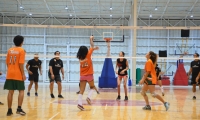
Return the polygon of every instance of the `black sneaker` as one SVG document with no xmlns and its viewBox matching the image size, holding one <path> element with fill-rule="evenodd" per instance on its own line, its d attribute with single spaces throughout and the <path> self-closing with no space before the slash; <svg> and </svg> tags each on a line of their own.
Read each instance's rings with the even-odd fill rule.
<svg viewBox="0 0 200 120">
<path fill-rule="evenodd" d="M 11 116 L 13 113 L 12 114 L 12 109 L 8 109 L 7 116 Z"/>
<path fill-rule="evenodd" d="M 4 103 L 0 102 L 0 105 L 4 105 Z"/>
<path fill-rule="evenodd" d="M 51 95 L 51 98 L 55 98 L 53 94 L 49 94 Z"/>
<path fill-rule="evenodd" d="M 81 92 L 79 91 L 77 92 L 75 93 L 78 94 Z"/>
<path fill-rule="evenodd" d="M 115 100 L 120 100 L 122 98 L 118 95 L 117 99 Z"/>
<path fill-rule="evenodd" d="M 151 109 L 150 105 L 147 105 L 141 109 L 145 110 L 151 110 Z"/>
<path fill-rule="evenodd" d="M 128 96 L 125 96 L 125 97 L 124 101 L 128 101 Z"/>
<path fill-rule="evenodd" d="M 27 96 L 30 96 L 30 92 L 27 92 Z"/>
<path fill-rule="evenodd" d="M 97 93 L 98 94 L 100 94 L 98 90 Z"/>
<path fill-rule="evenodd" d="M 35 96 L 38 96 L 38 93 L 35 93 Z"/>
<path fill-rule="evenodd" d="M 61 95 L 58 95 L 58 98 L 65 98 Z"/>
<path fill-rule="evenodd" d="M 17 109 L 17 112 L 15 113 L 22 115 L 26 115 L 26 113 L 21 109 Z"/>
<path fill-rule="evenodd" d="M 196 100 L 196 96 L 193 96 L 193 100 Z"/>
</svg>

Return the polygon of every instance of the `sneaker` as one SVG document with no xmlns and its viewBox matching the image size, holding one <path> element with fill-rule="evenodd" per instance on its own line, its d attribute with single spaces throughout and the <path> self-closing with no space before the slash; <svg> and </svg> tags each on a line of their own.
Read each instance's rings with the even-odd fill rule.
<svg viewBox="0 0 200 120">
<path fill-rule="evenodd" d="M 4 105 L 4 103 L 0 102 L 0 105 Z"/>
<path fill-rule="evenodd" d="M 193 96 L 193 100 L 196 100 L 196 96 Z"/>
<path fill-rule="evenodd" d="M 98 90 L 97 93 L 98 94 L 100 94 Z"/>
<path fill-rule="evenodd" d="M 51 95 L 51 98 L 55 98 L 53 94 L 49 94 Z"/>
<path fill-rule="evenodd" d="M 89 105 L 91 105 L 91 101 L 87 96 L 87 99 L 86 100 Z"/>
<path fill-rule="evenodd" d="M 38 96 L 38 93 L 35 93 L 35 96 Z"/>
<path fill-rule="evenodd" d="M 125 96 L 125 97 L 124 101 L 128 101 L 128 96 Z"/>
<path fill-rule="evenodd" d="M 169 108 L 170 104 L 167 102 L 165 102 L 164 105 L 166 109 L 166 112 Z"/>
<path fill-rule="evenodd" d="M 75 93 L 78 94 L 81 92 L 79 91 L 77 92 Z"/>
<path fill-rule="evenodd" d="M 163 91 L 162 94 L 163 97 L 165 95 Z"/>
<path fill-rule="evenodd" d="M 141 109 L 145 110 L 151 110 L 151 109 L 150 105 L 147 105 Z"/>
<path fill-rule="evenodd" d="M 118 95 L 117 99 L 115 100 L 120 100 L 121 98 L 122 97 Z"/>
<path fill-rule="evenodd" d="M 7 116 L 11 116 L 13 113 L 12 114 L 12 109 L 8 109 Z"/>
<path fill-rule="evenodd" d="M 77 107 L 82 111 L 86 110 L 84 108 L 84 107 L 78 104 Z"/>
<path fill-rule="evenodd" d="M 27 96 L 30 96 L 30 92 L 27 92 Z"/>
<path fill-rule="evenodd" d="M 61 95 L 58 95 L 58 98 L 65 98 Z"/>
<path fill-rule="evenodd" d="M 26 113 L 21 109 L 17 109 L 17 112 L 15 113 L 22 115 L 26 115 Z"/>
</svg>

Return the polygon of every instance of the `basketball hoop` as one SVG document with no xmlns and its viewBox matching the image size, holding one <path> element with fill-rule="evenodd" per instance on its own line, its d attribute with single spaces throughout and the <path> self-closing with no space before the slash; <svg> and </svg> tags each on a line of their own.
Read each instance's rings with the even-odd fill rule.
<svg viewBox="0 0 200 120">
<path fill-rule="evenodd" d="M 113 39 L 111 38 L 105 38 L 103 39 L 107 42 L 109 42 Z"/>
</svg>

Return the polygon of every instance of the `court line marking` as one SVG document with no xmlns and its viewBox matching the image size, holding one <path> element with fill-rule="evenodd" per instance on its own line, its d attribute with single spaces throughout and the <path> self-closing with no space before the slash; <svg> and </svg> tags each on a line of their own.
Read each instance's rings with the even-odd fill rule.
<svg viewBox="0 0 200 120">
<path fill-rule="evenodd" d="M 96 108 L 95 108 L 92 114 L 94 114 L 96 110 Z"/>
<path fill-rule="evenodd" d="M 51 117 L 49 120 L 51 120 L 60 113 L 58 111 L 58 113 Z"/>
<path fill-rule="evenodd" d="M 107 109 L 107 105 L 106 103 L 105 110 Z"/>
</svg>

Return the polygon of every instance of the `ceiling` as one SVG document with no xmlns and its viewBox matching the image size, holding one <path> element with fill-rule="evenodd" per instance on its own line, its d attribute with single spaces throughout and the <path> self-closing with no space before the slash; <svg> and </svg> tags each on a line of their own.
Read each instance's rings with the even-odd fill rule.
<svg viewBox="0 0 200 120">
<path fill-rule="evenodd" d="M 0 0 L 0 14 L 3 16 L 31 16 L 28 14 L 32 13 L 31 17 L 58 17 L 67 18 L 71 17 L 84 18 L 99 18 L 97 17 L 106 18 L 125 18 L 123 17 L 129 18 L 132 14 L 131 12 L 133 0 Z M 142 19 L 156 19 L 160 18 L 171 19 L 182 19 L 186 18 L 193 19 L 200 19 L 200 0 L 138 0 L 138 17 Z M 154 10 L 156 6 L 158 10 Z M 19 7 L 22 5 L 23 9 Z M 66 5 L 68 9 L 65 9 Z M 112 10 L 109 8 L 112 7 Z M 149 16 L 152 15 L 152 17 Z M 190 16 L 193 15 L 193 17 Z"/>
</svg>

